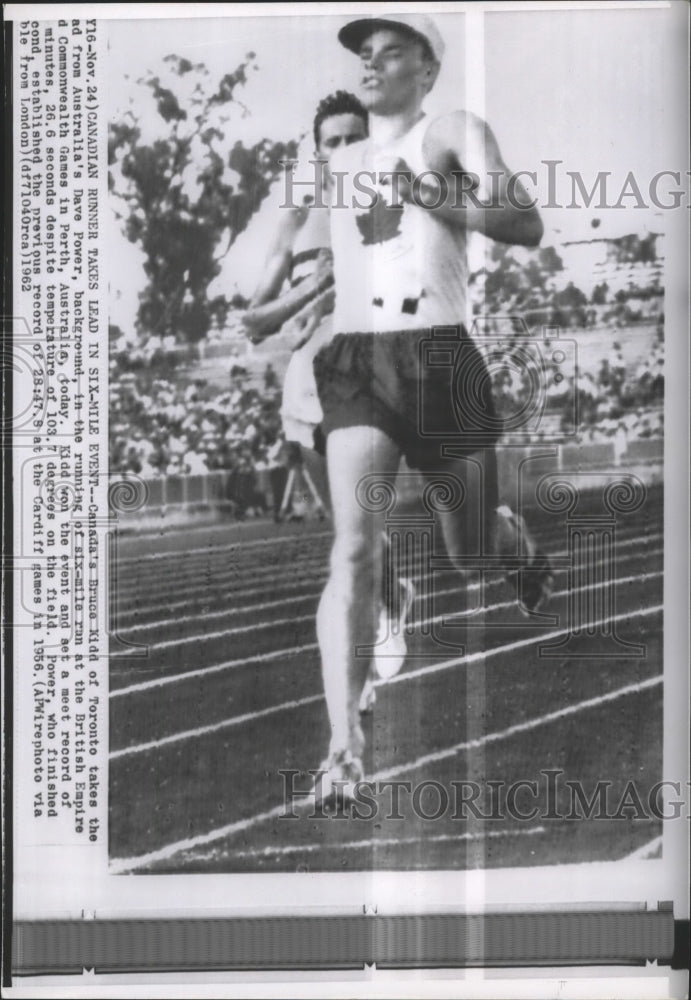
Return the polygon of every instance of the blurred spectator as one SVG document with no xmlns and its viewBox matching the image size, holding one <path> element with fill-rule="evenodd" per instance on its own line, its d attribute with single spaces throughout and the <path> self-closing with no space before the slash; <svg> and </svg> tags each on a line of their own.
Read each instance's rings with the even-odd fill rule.
<svg viewBox="0 0 691 1000">
<path fill-rule="evenodd" d="M 239 515 L 279 505 L 288 471 L 280 418 L 281 391 L 279 379 L 271 366 L 267 366 L 263 386 L 252 385 L 245 369 L 235 363 L 228 375 L 227 388 L 220 390 L 200 380 L 183 382 L 178 373 L 189 349 L 175 344 L 173 338 L 129 336 L 112 326 L 110 368 L 110 468 L 115 472 L 131 471 L 145 478 L 177 474 L 202 475 L 209 471 L 224 470 L 231 473 L 231 490 Z M 664 345 L 661 324 L 657 336 L 647 355 L 627 364 L 619 343 L 614 341 L 599 360 L 589 356 L 590 370 L 562 374 L 552 363 L 550 351 L 545 352 L 545 407 L 534 427 L 534 440 L 552 439 L 561 431 L 585 441 L 612 438 L 620 452 L 630 439 L 661 435 L 664 392 Z M 500 345 L 487 350 L 498 411 L 520 432 L 515 420 L 522 412 L 534 414 L 536 397 L 542 390 L 528 374 L 521 342 L 524 332 L 520 324 L 500 325 L 501 317 L 491 317 L 482 333 L 500 337 Z M 574 413 L 578 418 L 578 427 L 574 429 Z"/>
<path fill-rule="evenodd" d="M 664 347 L 662 338 L 658 336 L 648 356 L 627 367 L 620 344 L 614 341 L 608 356 L 600 360 L 597 375 L 581 368 L 576 375 L 564 376 L 547 360 L 544 406 L 539 427 L 535 427 L 535 440 L 543 440 L 547 423 L 554 434 L 559 427 L 562 433 L 572 435 L 575 431 L 581 440 L 598 440 L 624 434 L 629 438 L 662 435 L 662 405 L 664 397 Z M 504 346 L 503 353 L 490 353 L 489 358 L 497 410 L 508 422 L 508 436 L 510 440 L 512 426 L 524 439 L 526 427 L 516 426 L 515 418 L 523 412 L 531 419 L 539 408 L 535 393 L 541 391 L 530 378 L 525 365 L 517 364 L 516 341 Z"/>
<path fill-rule="evenodd" d="M 234 367 L 229 380 L 229 389 L 221 393 L 201 382 L 184 385 L 165 378 L 152 378 L 147 368 L 137 372 L 119 372 L 111 368 L 110 461 L 112 471 L 131 471 L 148 478 L 176 473 L 201 474 L 211 470 L 248 471 L 271 466 L 275 459 L 276 444 L 280 445 L 280 389 L 272 369 L 268 370 L 264 391 L 250 385 L 243 369 Z"/>
</svg>

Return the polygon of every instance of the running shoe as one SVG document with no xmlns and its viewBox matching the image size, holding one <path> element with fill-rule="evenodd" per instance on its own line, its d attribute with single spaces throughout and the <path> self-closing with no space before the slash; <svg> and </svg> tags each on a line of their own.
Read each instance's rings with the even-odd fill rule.
<svg viewBox="0 0 691 1000">
<path fill-rule="evenodd" d="M 319 771 L 315 777 L 313 793 L 315 802 L 326 808 L 333 808 L 337 809 L 352 803 L 355 799 L 355 787 L 364 777 L 362 764 L 360 759 L 353 756 L 350 750 L 344 749 L 331 753 L 327 759 L 320 767 Z"/>
<path fill-rule="evenodd" d="M 388 679 L 399 673 L 405 659 L 407 649 L 404 628 L 415 598 L 415 587 L 411 579 L 400 577 L 398 581 L 398 601 L 386 599 L 380 614 L 375 648 L 373 654 L 372 663 L 376 676 L 382 679 Z"/>
<path fill-rule="evenodd" d="M 521 612 L 525 617 L 529 617 L 543 607 L 550 598 L 554 585 L 554 573 L 547 555 L 542 550 L 537 549 L 529 566 L 523 569 L 507 574 L 507 580 L 516 592 L 518 606 Z"/>
</svg>

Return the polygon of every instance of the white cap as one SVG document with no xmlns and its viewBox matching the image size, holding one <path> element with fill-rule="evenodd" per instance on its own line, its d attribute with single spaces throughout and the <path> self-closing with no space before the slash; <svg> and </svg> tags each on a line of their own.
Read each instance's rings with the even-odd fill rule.
<svg viewBox="0 0 691 1000">
<path fill-rule="evenodd" d="M 375 17 L 363 18 L 349 22 L 338 32 L 338 39 L 346 48 L 355 53 L 359 53 L 362 42 L 374 31 L 387 28 L 401 30 L 423 39 L 428 44 L 433 55 L 437 62 L 441 62 L 445 46 L 440 34 L 433 20 L 427 15 L 415 13 L 408 14 L 396 14 L 389 17 Z"/>
</svg>

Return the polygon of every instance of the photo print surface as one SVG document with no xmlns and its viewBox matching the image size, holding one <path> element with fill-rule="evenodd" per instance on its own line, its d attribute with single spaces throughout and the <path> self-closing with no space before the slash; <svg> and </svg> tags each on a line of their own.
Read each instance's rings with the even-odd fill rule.
<svg viewBox="0 0 691 1000">
<path fill-rule="evenodd" d="M 295 15 L 108 23 L 109 471 L 133 489 L 118 515 L 117 578 L 111 594 L 108 847 L 111 874 L 383 872 L 526 869 L 660 858 L 669 789 L 663 787 L 663 509 L 666 353 L 665 278 L 669 208 L 678 200 L 665 156 L 670 123 L 662 116 L 664 35 L 655 32 L 659 10 L 586 10 L 319 16 L 306 8 Z"/>
</svg>

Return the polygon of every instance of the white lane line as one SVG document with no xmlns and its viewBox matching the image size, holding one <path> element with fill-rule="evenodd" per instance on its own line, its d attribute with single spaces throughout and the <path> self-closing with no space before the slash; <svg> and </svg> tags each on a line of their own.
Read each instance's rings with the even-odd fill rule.
<svg viewBox="0 0 691 1000">
<path fill-rule="evenodd" d="M 370 780 L 380 780 L 418 767 L 428 759 L 439 759 L 459 753 L 464 747 L 473 748 L 509 738 L 517 733 L 534 729 L 568 715 L 574 714 L 640 691 L 661 683 L 663 678 L 660 676 L 634 685 L 629 685 L 606 694 L 577 703 L 566 708 L 485 736 L 464 744 L 458 744 L 451 748 L 390 770 L 373 775 Z M 196 848 L 250 829 L 270 820 L 285 815 L 285 803 L 273 808 L 208 832 L 169 844 L 143 855 L 126 858 L 116 858 L 111 861 L 110 872 L 116 874 L 132 871 L 160 861 L 164 861 L 184 851 Z M 295 803 L 294 807 L 299 808 L 301 803 Z"/>
<path fill-rule="evenodd" d="M 595 708 L 630 694 L 636 694 L 662 684 L 664 676 L 659 675 L 645 680 L 586 700 L 549 713 L 539 718 L 516 724 L 501 732 L 487 735 L 473 740 L 460 742 L 444 750 L 425 755 L 411 762 L 381 771 L 372 776 L 372 780 L 384 780 L 454 756 L 462 751 L 481 747 L 562 719 L 591 708 Z"/>
<path fill-rule="evenodd" d="M 333 530 L 310 532 L 304 530 L 289 534 L 277 534 L 273 537 L 252 539 L 229 542 L 219 546 L 214 544 L 187 549 L 152 553 L 145 556 L 137 555 L 119 557 L 118 561 L 119 565 L 141 563 L 143 559 L 147 562 L 152 560 L 173 559 L 179 560 L 191 555 L 206 553 L 207 555 L 211 550 L 218 552 L 249 549 L 284 543 L 292 541 L 303 541 L 307 539 L 317 539 L 333 537 Z M 157 537 L 157 533 L 153 533 L 153 537 Z M 209 525 L 207 530 L 214 527 Z"/>
<path fill-rule="evenodd" d="M 206 667 L 153 679 L 109 691 L 109 698 L 115 698 L 189 679 L 249 665 L 268 661 L 283 657 L 292 657 L 302 653 L 311 652 L 318 648 L 318 644 L 314 642 L 300 646 L 293 646 L 233 660 L 226 661 Z"/>
<path fill-rule="evenodd" d="M 235 616 L 273 608 L 318 597 L 322 591 L 313 589 L 314 585 L 319 582 L 323 584 L 326 579 L 328 571 L 322 567 L 321 572 L 302 581 L 291 581 L 278 587 L 271 585 L 271 590 L 284 590 L 291 591 L 291 596 L 279 597 L 272 600 L 242 605 L 211 612 L 200 610 L 192 614 L 133 625 L 118 625 L 118 635 L 123 638 L 134 633 L 181 623 Z M 228 593 L 228 599 L 232 600 L 236 597 L 245 598 L 260 593 L 266 593 L 268 588 L 265 583 L 263 586 L 249 589 L 243 589 L 237 593 Z M 190 604 L 189 600 L 157 606 L 169 610 L 175 607 L 186 607 Z M 294 591 L 299 586 L 310 587 L 306 593 L 296 595 Z M 141 616 L 141 613 L 135 610 L 129 610 L 123 614 Z M 117 615 L 116 621 L 120 622 L 122 615 Z M 275 576 L 276 570 L 274 566 L 273 571 Z M 157 610 L 155 608 L 145 610 Z"/>
<path fill-rule="evenodd" d="M 192 555 L 202 553 L 231 551 L 249 549 L 293 541 L 298 541 L 304 543 L 309 539 L 319 539 L 329 537 L 333 534 L 331 530 L 315 532 L 298 532 L 286 535 L 278 534 L 274 536 L 227 543 L 223 545 L 208 545 L 180 551 L 150 553 L 145 556 L 123 556 L 118 559 L 118 564 L 140 563 L 144 561 L 159 560 L 168 558 L 180 560 Z"/>
<path fill-rule="evenodd" d="M 232 530 L 250 529 L 253 525 L 251 521 L 237 522 L 223 522 L 219 520 L 214 522 L 191 523 L 186 525 L 162 524 L 158 528 L 152 527 L 145 531 L 129 531 L 126 525 L 122 533 L 123 540 L 130 542 L 148 538 L 156 538 L 160 539 L 173 538 L 183 533 L 186 535 L 227 533 Z"/>
<path fill-rule="evenodd" d="M 123 623 L 123 619 L 129 617 L 140 617 L 144 614 L 162 610 L 169 611 L 175 608 L 187 608 L 196 600 L 200 602 L 217 600 L 222 593 L 228 601 L 240 596 L 246 598 L 251 596 L 266 595 L 267 590 L 278 593 L 294 590 L 295 586 L 313 586 L 316 582 L 325 582 L 327 571 L 324 560 L 321 561 L 318 571 L 313 573 L 303 573 L 302 577 L 279 584 L 266 582 L 250 588 L 243 586 L 240 581 L 225 583 L 216 578 L 210 583 L 200 584 L 196 595 L 188 591 L 188 596 L 182 600 L 146 606 L 141 609 L 137 606 L 121 610 L 116 607 L 113 612 L 113 616 L 121 631 L 129 630 L 130 626 Z M 205 611 L 200 610 L 188 617 L 192 619 L 208 616 Z M 127 601 L 136 600 L 136 596 L 128 594 Z M 247 609 L 246 605 L 237 609 L 238 612 Z M 271 569 L 275 578 L 276 566 Z M 123 600 L 116 595 L 113 600 Z M 300 567 L 301 572 L 304 568 L 301 562 Z"/>
<path fill-rule="evenodd" d="M 619 861 L 623 862 L 649 859 L 652 855 L 656 854 L 658 850 L 661 850 L 663 842 L 663 836 L 659 835 L 641 847 L 626 855 Z"/>
<path fill-rule="evenodd" d="M 177 854 L 247 830 L 263 822 L 273 820 L 285 815 L 285 808 L 282 804 L 266 811 L 206 833 L 185 839 L 143 855 L 126 858 L 112 858 L 109 867 L 109 874 L 125 874 L 154 863 L 167 860 Z"/>
<path fill-rule="evenodd" d="M 253 663 L 269 661 L 288 654 L 296 654 L 313 651 L 319 647 L 316 642 L 226 661 L 201 668 L 165 676 L 137 683 L 110 691 L 109 696 L 113 698 L 175 683 L 231 669 L 239 668 Z M 425 619 L 418 623 L 419 626 L 446 621 L 453 617 L 449 612 Z M 641 574 L 624 578 L 618 578 L 617 583 L 626 583 L 662 575 L 662 571 L 650 574 Z M 515 599 L 491 605 L 481 610 L 486 613 L 505 609 L 515 604 Z M 553 592 L 552 600 L 588 589 L 589 584 L 582 587 Z M 455 587 L 440 593 L 448 594 L 454 592 L 459 588 Z M 605 586 L 601 582 L 598 587 Z M 291 618 L 291 622 L 299 619 Z"/>
<path fill-rule="evenodd" d="M 109 759 L 113 760 L 141 753 L 164 746 L 203 736 L 215 732 L 233 727 L 284 711 L 294 710 L 323 700 L 323 694 L 315 694 L 244 714 L 209 725 L 177 733 L 155 740 L 110 752 Z"/>
<path fill-rule="evenodd" d="M 617 615 L 607 615 L 596 621 L 588 621 L 588 630 L 594 630 L 603 625 L 656 613 L 663 610 L 663 604 L 643 609 L 623 612 Z M 417 677 L 428 675 L 447 668 L 450 661 L 446 661 L 398 674 L 388 679 L 385 683 L 394 684 Z M 558 630 L 515 641 L 499 649 L 516 649 L 569 634 L 573 631 L 569 626 Z M 494 648 L 487 651 L 479 651 L 462 657 L 464 663 L 478 662 L 488 658 L 496 653 Z M 602 583 L 595 585 L 561 591 L 553 594 L 553 598 L 568 596 L 583 590 L 593 590 L 602 587 Z M 662 576 L 662 571 L 623 578 L 618 582 L 625 583 Z M 626 653 L 622 650 L 622 658 L 626 658 Z M 385 682 L 376 681 L 375 686 Z M 507 602 L 506 607 L 516 602 Z M 436 616 L 441 620 L 447 616 Z M 488 612 L 495 608 L 486 608 Z"/>
<path fill-rule="evenodd" d="M 206 579 L 190 587 L 186 587 L 186 598 L 173 602 L 164 600 L 154 604 L 123 609 L 116 612 L 119 621 L 123 617 L 143 614 L 161 610 L 169 611 L 173 609 L 189 606 L 191 598 L 197 595 L 209 595 L 210 582 Z M 327 569 L 327 552 L 313 556 L 301 556 L 300 561 L 301 572 L 311 567 L 308 572 L 303 572 L 303 583 L 323 579 Z M 662 538 L 662 533 L 658 532 L 643 536 L 626 536 L 617 540 L 616 546 L 617 550 L 625 547 L 647 545 Z M 221 574 L 215 572 L 212 578 L 214 590 L 233 584 L 235 590 L 239 589 L 242 582 L 237 572 L 230 568 Z M 114 594 L 115 600 L 128 601 L 135 600 L 139 594 L 149 595 L 154 581 L 157 586 L 161 584 L 160 575 L 150 581 L 143 581 L 140 586 L 128 589 L 127 593 L 122 595 Z M 276 574 L 276 567 L 256 568 L 249 582 L 261 579 L 264 573 L 269 577 Z M 266 584 L 242 589 L 242 593 L 247 596 L 266 592 Z M 552 554 L 556 557 L 568 556 L 566 549 Z M 277 589 L 290 588 L 292 581 L 285 584 L 278 584 Z M 206 565 L 200 565 L 201 575 L 206 576 Z M 176 580 L 176 589 L 172 592 L 179 593 L 179 581 Z M 157 590 L 157 597 L 162 595 Z M 118 585 L 125 581 L 119 580 Z M 456 572 L 451 570 L 444 572 Z"/>
<path fill-rule="evenodd" d="M 286 625 L 294 625 L 315 620 L 315 611 L 312 609 L 311 613 L 280 618 L 275 618 L 264 621 L 218 630 L 206 633 L 197 633 L 182 637 L 144 644 L 150 652 L 168 648 L 216 640 L 220 638 L 230 638 L 252 632 L 265 631 L 271 628 L 282 627 Z M 204 621 L 210 616 L 203 615 L 199 620 Z"/>
<path fill-rule="evenodd" d="M 238 625 L 209 632 L 197 633 L 145 644 L 150 652 L 175 647 L 212 641 L 258 631 L 263 631 L 291 624 L 305 623 L 314 620 L 315 612 L 311 610 L 309 613 L 279 618 L 273 618 L 244 625 Z M 435 592 L 436 596 L 448 595 L 463 589 L 463 581 L 460 577 L 454 586 Z M 585 589 L 595 590 L 605 586 L 611 586 L 612 581 L 607 580 L 591 585 Z M 480 583 L 473 581 L 467 585 L 467 591 L 476 591 L 480 589 Z M 504 581 L 501 579 L 490 582 L 489 587 L 501 586 Z M 210 617 L 220 617 L 219 615 L 196 617 L 194 619 L 202 623 Z M 488 612 L 504 606 L 497 605 L 483 609 Z M 597 561 L 594 565 L 604 564 L 607 559 Z M 134 630 L 128 630 L 123 634 L 123 638 L 127 635 Z M 619 581 L 629 582 L 631 578 Z M 555 573 L 561 572 L 555 569 Z"/>
<path fill-rule="evenodd" d="M 210 583 L 217 587 L 242 589 L 243 593 L 248 584 L 264 584 L 265 590 L 267 582 L 276 577 L 276 564 L 256 567 L 249 565 L 239 567 L 225 561 L 222 565 L 213 565 L 206 562 L 200 564 L 193 577 L 181 575 L 173 577 L 168 573 L 164 579 L 161 578 L 162 567 L 157 567 L 155 572 L 150 576 L 139 576 L 134 584 L 121 577 L 115 582 L 121 586 L 122 594 L 119 599 L 135 601 L 142 595 L 150 596 L 152 585 L 157 586 L 156 596 L 163 599 L 167 592 L 171 594 L 180 592 L 180 584 L 184 581 L 187 594 L 203 593 L 209 589 Z M 326 569 L 328 558 L 328 548 L 314 555 L 300 554 L 298 568 L 306 580 Z M 171 607 L 171 603 L 160 598 L 159 603 L 145 606 L 147 611 Z M 189 599 L 177 603 L 182 605 L 189 603 Z M 166 591 L 166 582 L 171 589 Z"/>
<path fill-rule="evenodd" d="M 133 625 L 120 625 L 119 634 L 124 637 L 137 632 L 190 621 L 204 620 L 235 616 L 246 613 L 274 608 L 319 596 L 321 590 L 313 590 L 303 594 L 277 598 L 272 600 L 253 603 L 231 608 L 225 608 L 212 612 L 202 612 Z M 318 582 L 323 582 L 327 575 L 327 569 L 320 565 L 320 572 L 299 581 L 297 585 L 308 587 Z M 150 611 L 188 606 L 190 602 L 186 600 L 153 606 L 144 610 Z M 242 597 L 253 596 L 258 593 L 266 593 L 266 585 L 242 590 Z M 620 543 L 621 547 L 644 544 L 648 539 L 633 538 Z M 618 564 L 639 558 L 641 553 L 637 551 L 628 555 L 620 556 L 617 561 Z M 419 576 L 413 575 L 414 582 L 421 582 L 431 576 L 431 571 Z M 295 590 L 295 583 L 293 581 L 280 585 L 279 589 Z M 438 576 L 458 575 L 458 571 L 452 570 L 439 571 Z M 658 548 L 646 552 L 649 557 L 662 554 L 663 550 Z M 140 616 L 141 612 L 135 608 L 118 617 L 119 621 L 123 615 L 135 615 Z M 566 549 L 553 554 L 556 559 L 569 555 Z M 479 582 L 468 583 L 468 590 L 479 590 Z M 504 581 L 500 580 L 487 581 L 486 586 L 498 586 Z M 568 571 L 567 567 L 556 568 L 554 573 L 563 573 Z M 275 575 L 275 567 L 271 570 Z"/>
<path fill-rule="evenodd" d="M 254 578 L 261 580 L 263 575 L 271 576 L 276 570 L 275 565 L 255 567 L 248 565 L 235 567 L 216 566 L 213 572 L 213 582 L 217 586 L 226 582 L 241 583 L 243 575 L 249 577 L 248 582 L 253 582 Z M 150 578 L 138 578 L 136 584 L 128 588 L 126 580 L 120 580 L 119 584 L 124 584 L 121 600 L 133 600 L 141 593 L 150 595 L 152 582 L 159 586 L 166 581 L 161 579 L 159 571 L 155 571 Z M 310 572 L 326 570 L 328 549 L 324 551 L 314 555 L 303 554 L 300 558 L 300 566 L 306 568 L 311 567 Z M 635 545 L 644 545 L 662 539 L 662 532 L 657 532 L 649 535 L 639 536 L 625 535 L 617 540 L 617 549 Z M 209 564 L 205 561 L 199 564 L 197 575 L 198 582 L 187 588 L 187 593 L 191 595 L 208 591 Z M 163 601 L 145 607 L 145 611 L 153 611 L 159 608 L 165 609 L 176 606 L 183 606 L 187 600 L 174 603 Z M 175 578 L 176 589 L 170 593 L 179 592 L 179 578 Z M 569 554 L 564 551 L 553 553 L 556 556 Z M 137 608 L 122 612 L 130 615 Z M 305 574 L 308 578 L 310 573 Z"/>
<path fill-rule="evenodd" d="M 270 845 L 264 848 L 238 851 L 232 851 L 232 859 L 265 858 L 333 850 L 349 850 L 374 849 L 385 847 L 410 846 L 420 844 L 470 842 L 492 839 L 515 838 L 544 834 L 547 830 L 543 825 L 529 828 L 520 828 L 512 830 L 488 830 L 483 833 L 473 833 L 466 831 L 461 833 L 429 835 L 414 837 L 389 837 L 371 838 L 339 842 L 322 842 L 277 846 Z"/>
<path fill-rule="evenodd" d="M 319 693 L 226 719 L 209 725 L 178 732 L 158 739 L 112 751 L 108 756 L 112 760 L 124 758 L 190 739 L 194 739 L 278 713 L 297 709 L 323 700 L 323 694 Z M 500 655 L 544 641 L 570 634 L 569 627 L 547 633 L 543 633 L 512 642 L 486 651 L 479 651 L 432 664 L 402 673 L 388 679 L 374 682 L 377 687 L 410 681 L 456 667 L 465 667 L 476 662 L 488 660 Z M 596 627 L 604 624 L 612 624 L 620 620 L 656 613 L 664 607 L 660 605 L 655 607 L 604 618 L 592 624 Z"/>
<path fill-rule="evenodd" d="M 268 601 L 217 610 L 217 611 L 184 615 L 119 628 L 118 633 L 120 637 L 125 638 L 140 632 L 202 619 L 205 621 L 271 609 L 285 605 L 318 597 L 321 591 L 312 590 L 307 593 L 278 598 Z M 619 558 L 618 564 L 640 558 L 640 552 L 633 552 Z M 327 572 L 325 568 L 321 574 L 298 585 L 308 586 L 319 579 L 325 579 Z M 433 572 L 429 571 L 420 576 L 414 577 L 416 584 L 432 576 Z M 650 557 L 663 553 L 662 549 L 647 550 L 646 556 Z M 503 579 L 487 581 L 487 586 L 497 586 L 503 583 Z M 555 575 L 569 572 L 569 567 L 555 568 Z M 467 585 L 468 590 L 478 590 L 480 585 L 474 581 Z M 555 558 L 565 557 L 569 553 L 566 550 L 554 553 Z M 251 627 L 260 628 L 272 624 L 272 622 L 260 622 Z M 597 561 L 597 565 L 604 561 L 610 561 L 609 557 Z M 295 590 L 295 583 L 285 585 Z M 248 595 L 249 591 L 242 591 L 242 597 Z M 447 573 L 458 573 L 450 569 Z M 640 540 L 631 541 L 639 544 Z"/>
</svg>

